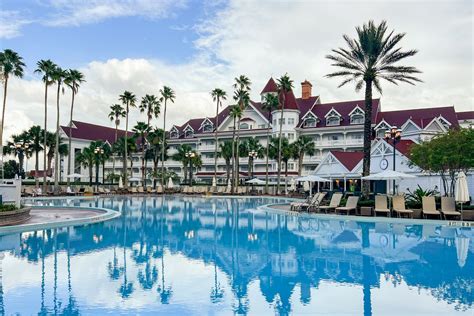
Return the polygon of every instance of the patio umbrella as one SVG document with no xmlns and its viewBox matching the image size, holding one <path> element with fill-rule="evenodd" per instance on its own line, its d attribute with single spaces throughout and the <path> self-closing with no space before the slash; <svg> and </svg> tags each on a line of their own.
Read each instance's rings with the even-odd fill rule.
<svg viewBox="0 0 474 316">
<path fill-rule="evenodd" d="M 174 185 L 171 177 L 170 176 L 168 181 L 167 188 L 169 189 L 173 189 Z"/>
<path fill-rule="evenodd" d="M 367 180 L 398 180 L 416 178 L 416 176 L 392 170 L 386 170 L 379 173 L 371 174 L 368 176 L 363 177 L 360 179 Z M 395 194 L 395 188 L 393 188 L 394 192 Z"/>
<path fill-rule="evenodd" d="M 122 176 L 120 176 L 118 186 L 119 188 L 123 188 L 123 183 Z"/>
<path fill-rule="evenodd" d="M 455 185 L 455 201 L 461 203 L 461 220 L 462 218 L 462 207 L 464 202 L 469 202 L 470 198 L 468 190 L 468 186 L 465 174 L 461 171 L 458 175 Z"/>
<path fill-rule="evenodd" d="M 320 177 L 316 175 L 306 175 L 308 176 L 304 176 L 296 178 L 295 181 L 302 182 L 330 182 L 330 180 Z M 312 185 L 310 185 L 310 198 L 312 195 Z"/>
<path fill-rule="evenodd" d="M 245 182 L 249 184 L 254 184 L 261 185 L 265 184 L 265 181 L 261 180 L 257 178 L 253 178 L 255 179 L 252 179 Z"/>
<path fill-rule="evenodd" d="M 87 176 L 84 175 L 76 173 L 73 173 L 68 175 L 67 174 L 66 178 L 83 178 Z"/>
<path fill-rule="evenodd" d="M 458 262 L 459 267 L 463 268 L 466 262 L 469 248 L 469 246 L 470 238 L 462 235 L 455 238 L 455 243 Z"/>
<path fill-rule="evenodd" d="M 130 182 L 140 182 L 143 180 L 140 178 L 136 177 L 132 177 L 128 179 Z"/>
</svg>

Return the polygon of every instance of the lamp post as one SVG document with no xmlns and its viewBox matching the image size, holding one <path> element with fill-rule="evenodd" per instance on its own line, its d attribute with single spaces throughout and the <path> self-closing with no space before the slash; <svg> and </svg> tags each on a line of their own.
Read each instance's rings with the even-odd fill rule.
<svg viewBox="0 0 474 316">
<path fill-rule="evenodd" d="M 392 126 L 390 130 L 386 130 L 385 133 L 384 138 L 388 143 L 392 142 L 393 150 L 393 170 L 394 172 L 396 168 L 395 164 L 396 160 L 396 144 L 400 141 L 401 137 L 401 130 L 396 127 L 398 126 Z M 393 180 L 393 195 L 395 195 L 395 180 Z"/>
<path fill-rule="evenodd" d="M 20 179 L 22 179 L 24 174 L 23 166 L 23 162 L 25 155 L 25 151 L 27 151 L 29 147 L 29 143 L 27 142 L 19 142 L 11 145 L 10 146 L 15 152 L 18 157 L 19 163 L 19 175 Z"/>
<path fill-rule="evenodd" d="M 189 174 L 190 184 L 192 187 L 192 181 L 193 167 L 193 163 L 192 159 L 197 155 L 194 152 L 190 151 L 185 153 L 185 157 L 189 159 L 190 167 Z"/>
<path fill-rule="evenodd" d="M 98 146 L 94 149 L 96 168 L 96 191 L 98 191 L 98 187 L 99 183 L 98 179 L 99 177 L 99 159 L 104 153 L 104 148 L 103 150 L 102 146 Z"/>
</svg>

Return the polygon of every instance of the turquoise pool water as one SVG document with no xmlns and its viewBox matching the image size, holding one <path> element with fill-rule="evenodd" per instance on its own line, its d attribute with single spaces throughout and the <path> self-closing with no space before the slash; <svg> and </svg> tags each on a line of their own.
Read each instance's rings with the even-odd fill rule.
<svg viewBox="0 0 474 316">
<path fill-rule="evenodd" d="M 261 198 L 244 199 L 222 198 L 168 197 L 117 197 L 88 200 L 74 199 L 35 201 L 39 205 L 68 205 L 104 207 L 121 211 L 122 216 L 106 222 L 79 227 L 36 231 L 0 236 L 1 263 L 0 315 L 59 314 L 63 315 L 92 314 L 189 315 L 228 315 L 237 314 L 260 315 L 312 315 L 316 314 L 339 315 L 473 315 L 474 287 L 474 234 L 471 228 L 452 228 L 444 226 L 348 221 L 342 217 L 337 220 L 257 210 L 257 206 L 281 200 Z"/>
</svg>

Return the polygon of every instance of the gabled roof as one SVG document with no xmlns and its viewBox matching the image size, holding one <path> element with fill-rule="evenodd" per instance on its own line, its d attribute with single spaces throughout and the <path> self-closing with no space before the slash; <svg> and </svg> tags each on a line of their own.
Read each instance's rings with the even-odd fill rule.
<svg viewBox="0 0 474 316">
<path fill-rule="evenodd" d="M 115 141 L 115 128 L 112 128 L 93 124 L 72 120 L 73 126 L 71 129 L 69 126 L 61 126 L 61 128 L 65 134 L 69 136 L 70 130 L 72 138 L 92 141 L 99 140 L 107 141 L 109 144 L 113 144 Z M 125 136 L 125 130 L 117 130 L 117 137 L 120 138 Z M 128 134 L 130 138 L 135 133 L 129 131 Z"/>
<path fill-rule="evenodd" d="M 272 92 L 276 92 L 278 91 L 278 87 L 276 83 L 272 77 L 271 77 L 261 92 L 261 94 Z"/>
<path fill-rule="evenodd" d="M 348 171 L 352 171 L 359 163 L 363 158 L 363 152 L 354 152 L 334 151 L 330 151 L 330 152 Z"/>
<path fill-rule="evenodd" d="M 423 129 L 432 122 L 434 118 L 441 116 L 450 123 L 453 128 L 459 126 L 458 121 L 458 117 L 453 106 L 449 106 L 447 107 L 442 107 L 428 108 L 405 110 L 391 111 L 379 112 L 376 119 L 376 124 L 383 120 L 385 120 L 388 124 L 393 125 L 400 127 L 404 125 L 406 121 L 410 119 L 418 126 Z"/>
<path fill-rule="evenodd" d="M 456 113 L 458 120 L 474 120 L 474 111 L 466 111 L 462 112 L 458 112 Z"/>
<path fill-rule="evenodd" d="M 396 150 L 400 152 L 402 154 L 407 157 L 409 157 L 410 151 L 412 146 L 416 143 L 411 140 L 407 139 L 401 139 L 396 145 Z"/>
<path fill-rule="evenodd" d="M 283 93 L 280 93 L 280 104 L 282 100 L 283 102 L 283 94 L 284 96 L 284 109 L 287 110 L 289 109 L 294 110 L 299 110 L 298 103 L 297 105 L 296 99 L 292 90 L 290 90 L 284 94 Z M 278 108 L 281 109 L 281 107 Z"/>
</svg>

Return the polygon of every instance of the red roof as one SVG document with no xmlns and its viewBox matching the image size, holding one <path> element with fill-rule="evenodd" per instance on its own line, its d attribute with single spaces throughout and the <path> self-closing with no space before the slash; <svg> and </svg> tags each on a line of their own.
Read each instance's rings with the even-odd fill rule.
<svg viewBox="0 0 474 316">
<path fill-rule="evenodd" d="M 278 87 L 276 83 L 272 77 L 271 77 L 267 83 L 264 88 L 261 92 L 261 94 L 272 92 L 276 92 L 278 91 Z"/>
<path fill-rule="evenodd" d="M 352 171 L 357 164 L 363 159 L 363 152 L 353 152 L 335 151 L 331 151 L 331 152 L 336 159 L 348 169 L 346 170 Z"/>
<path fill-rule="evenodd" d="M 73 126 L 71 130 L 72 134 L 72 138 L 94 141 L 99 140 L 107 141 L 109 144 L 113 144 L 115 141 L 115 128 L 113 128 L 92 124 L 73 120 Z M 67 126 L 61 126 L 61 128 L 65 134 L 69 136 L 70 128 Z M 117 134 L 118 138 L 125 136 L 125 130 L 118 130 Z M 134 133 L 129 131 L 128 133 L 129 137 L 132 137 Z"/>
<path fill-rule="evenodd" d="M 410 152 L 411 148 L 412 145 L 416 143 L 411 140 L 407 139 L 401 139 L 396 145 L 396 150 L 400 152 L 402 154 L 408 157 L 409 157 Z M 390 142 L 389 144 L 391 144 Z"/>
<path fill-rule="evenodd" d="M 410 119 L 421 128 L 425 128 L 434 118 L 441 116 L 446 120 L 454 127 L 458 127 L 458 117 L 453 106 L 447 107 L 437 107 L 417 109 L 405 110 L 391 111 L 379 112 L 376 119 L 376 124 L 380 123 L 383 120 L 390 125 L 400 127 L 406 123 Z"/>
<path fill-rule="evenodd" d="M 474 111 L 465 111 L 463 112 L 458 112 L 456 113 L 458 120 L 467 120 L 474 119 Z"/>
<path fill-rule="evenodd" d="M 284 108 L 285 110 L 290 109 L 295 110 L 299 110 L 298 105 L 296 101 L 296 99 L 292 90 L 290 90 L 284 94 L 285 95 L 284 104 Z M 283 100 L 283 92 L 280 95 L 280 104 Z"/>
</svg>

